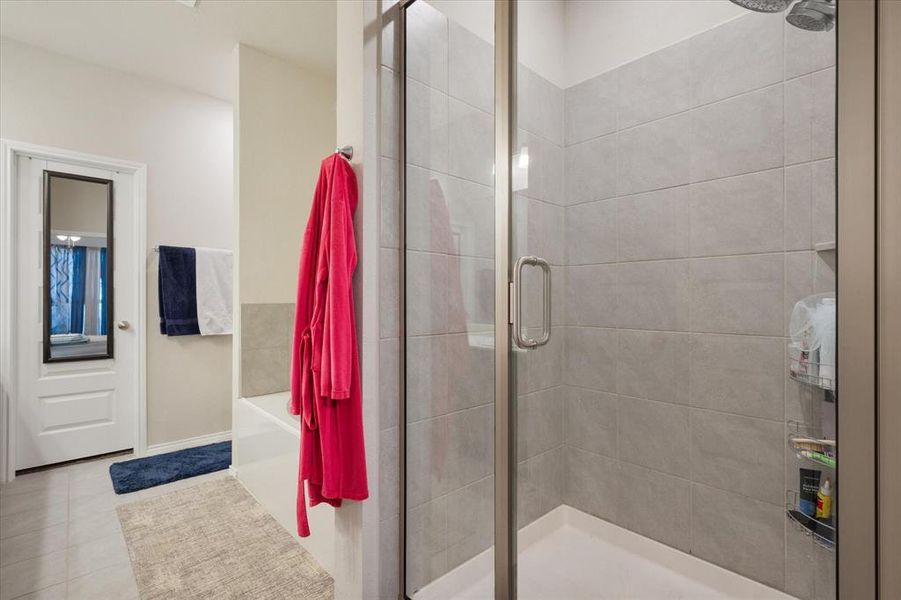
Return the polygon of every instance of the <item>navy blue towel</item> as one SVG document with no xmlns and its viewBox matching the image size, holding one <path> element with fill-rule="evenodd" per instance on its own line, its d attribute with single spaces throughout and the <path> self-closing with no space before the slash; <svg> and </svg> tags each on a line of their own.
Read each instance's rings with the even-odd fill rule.
<svg viewBox="0 0 901 600">
<path fill-rule="evenodd" d="M 109 470 L 115 492 L 119 495 L 229 468 L 231 461 L 231 441 L 225 441 L 158 455 L 115 463 L 110 466 Z"/>
<path fill-rule="evenodd" d="M 160 327 L 161 333 L 171 336 L 200 335 L 198 322 L 196 293 L 196 254 L 193 248 L 166 246 L 160 246 L 158 295 L 159 299 Z"/>
</svg>

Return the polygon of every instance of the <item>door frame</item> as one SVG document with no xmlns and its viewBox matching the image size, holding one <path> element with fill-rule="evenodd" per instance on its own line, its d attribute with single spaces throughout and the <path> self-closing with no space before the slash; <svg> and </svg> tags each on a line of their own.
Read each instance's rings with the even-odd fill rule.
<svg viewBox="0 0 901 600">
<path fill-rule="evenodd" d="M 132 176 L 133 196 L 135 204 L 135 222 L 131 231 L 135 245 L 133 264 L 133 278 L 130 284 L 135 286 L 137 303 L 136 313 L 133 317 L 136 352 L 135 378 L 132 391 L 134 408 L 133 446 L 136 455 L 141 456 L 147 452 L 146 419 L 146 293 L 147 219 L 146 196 L 147 168 L 145 164 L 0 138 L 0 432 L 3 436 L 0 446 L 0 484 L 14 480 L 17 461 L 17 430 L 18 416 L 17 379 L 18 357 L 15 352 L 17 340 L 17 307 L 16 294 L 18 278 L 17 248 L 17 158 L 23 156 L 124 173 Z"/>
</svg>

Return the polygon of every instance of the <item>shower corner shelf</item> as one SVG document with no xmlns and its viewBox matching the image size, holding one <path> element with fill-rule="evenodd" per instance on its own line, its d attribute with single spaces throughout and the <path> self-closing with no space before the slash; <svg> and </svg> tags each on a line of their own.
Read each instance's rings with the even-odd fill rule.
<svg viewBox="0 0 901 600">
<path fill-rule="evenodd" d="M 786 518 L 800 531 L 811 537 L 813 542 L 829 550 L 834 550 L 836 529 L 832 524 L 808 516 L 800 512 L 797 493 L 790 489 L 787 493 L 786 510 Z"/>
<path fill-rule="evenodd" d="M 807 361 L 802 361 L 796 357 L 790 357 L 789 374 L 791 378 L 800 382 L 832 392 L 834 392 L 835 386 L 835 382 L 833 377 L 826 377 L 813 374 L 814 372 L 819 373 L 822 367 L 824 366 L 834 372 L 835 368 L 834 365 L 822 365 L 823 364 Z"/>
<path fill-rule="evenodd" d="M 823 439 L 803 435 L 797 432 L 793 432 L 789 434 L 789 446 L 798 458 L 808 460 L 824 467 L 836 469 L 836 458 L 829 455 L 830 451 L 834 455 L 835 447 L 835 440 Z"/>
<path fill-rule="evenodd" d="M 834 241 L 825 242 L 817 243 L 813 246 L 816 252 L 823 252 L 834 251 L 836 248 L 836 242 Z"/>
</svg>

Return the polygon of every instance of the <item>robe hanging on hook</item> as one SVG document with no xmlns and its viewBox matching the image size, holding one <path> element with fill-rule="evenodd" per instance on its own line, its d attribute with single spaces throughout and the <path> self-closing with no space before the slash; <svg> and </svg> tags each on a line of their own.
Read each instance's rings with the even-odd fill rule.
<svg viewBox="0 0 901 600">
<path fill-rule="evenodd" d="M 342 155 L 348 160 L 352 160 L 353 156 L 353 146 L 344 146 L 336 148 L 336 152 Z"/>
</svg>

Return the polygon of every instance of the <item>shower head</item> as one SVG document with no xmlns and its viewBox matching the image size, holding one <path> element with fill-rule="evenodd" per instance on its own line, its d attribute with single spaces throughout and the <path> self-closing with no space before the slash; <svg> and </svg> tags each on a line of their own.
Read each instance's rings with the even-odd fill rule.
<svg viewBox="0 0 901 600">
<path fill-rule="evenodd" d="M 773 13 L 782 12 L 786 10 L 793 0 L 730 0 L 735 4 L 756 12 Z"/>
<path fill-rule="evenodd" d="M 811 31 L 830 31 L 834 26 L 836 11 L 835 3 L 831 0 L 801 0 L 792 9 L 786 19 L 787 22 L 801 29 Z"/>
</svg>

